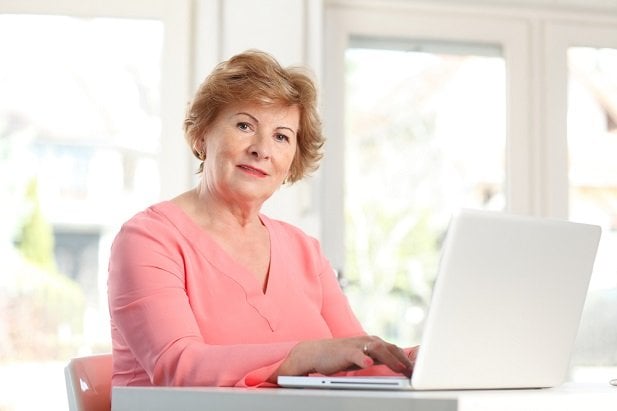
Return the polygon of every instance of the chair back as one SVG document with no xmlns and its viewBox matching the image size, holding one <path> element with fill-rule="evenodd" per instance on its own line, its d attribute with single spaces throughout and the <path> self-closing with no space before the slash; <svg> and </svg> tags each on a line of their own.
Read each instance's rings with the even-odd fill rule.
<svg viewBox="0 0 617 411">
<path fill-rule="evenodd" d="M 65 368 L 65 377 L 69 408 L 70 411 L 111 411 L 111 389 L 112 367 L 112 358 L 111 354 L 102 354 L 71 359 Z"/>
</svg>

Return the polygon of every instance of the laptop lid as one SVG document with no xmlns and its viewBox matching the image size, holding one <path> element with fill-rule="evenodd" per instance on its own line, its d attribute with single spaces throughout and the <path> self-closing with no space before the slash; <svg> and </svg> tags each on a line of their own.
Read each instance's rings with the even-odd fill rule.
<svg viewBox="0 0 617 411">
<path fill-rule="evenodd" d="M 565 380 L 601 233 L 600 226 L 475 210 L 462 210 L 453 216 L 443 245 L 439 270 L 412 379 L 412 387 L 419 389 L 458 389 L 547 387 L 559 385 Z"/>
<path fill-rule="evenodd" d="M 412 379 L 387 377 L 366 377 L 282 376 L 277 380 L 282 387 L 297 387 L 361 389 L 407 389 L 436 390 L 459 389 L 539 388 L 557 386 L 565 381 L 601 233 L 600 226 L 475 210 L 462 210 L 452 217 L 441 252 L 441 261 Z"/>
</svg>

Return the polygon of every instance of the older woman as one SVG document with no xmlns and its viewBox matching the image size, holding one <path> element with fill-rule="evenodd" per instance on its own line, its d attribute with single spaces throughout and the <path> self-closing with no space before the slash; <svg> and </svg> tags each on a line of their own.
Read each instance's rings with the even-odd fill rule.
<svg viewBox="0 0 617 411">
<path fill-rule="evenodd" d="M 113 348 L 113 385 L 258 386 L 274 385 L 278 375 L 301 375 L 311 373 L 411 373 L 414 350 L 406 351 L 365 333 L 352 312 L 317 241 L 292 226 L 260 214 L 261 205 L 284 183 L 298 181 L 317 166 L 323 141 L 316 105 L 316 90 L 310 77 L 300 68 L 282 68 L 269 54 L 250 50 L 218 65 L 198 90 L 185 119 L 185 136 L 195 156 L 201 161 L 199 185 L 173 199 L 152 206 L 126 222 L 114 241 L 110 260 L 108 286 Z"/>
</svg>

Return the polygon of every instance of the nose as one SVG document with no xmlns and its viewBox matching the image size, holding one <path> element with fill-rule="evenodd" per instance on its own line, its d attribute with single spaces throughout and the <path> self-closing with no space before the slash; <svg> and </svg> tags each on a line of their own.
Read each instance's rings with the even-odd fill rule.
<svg viewBox="0 0 617 411">
<path fill-rule="evenodd" d="M 271 155 L 271 150 L 270 141 L 267 137 L 260 134 L 256 135 L 254 140 L 248 149 L 251 156 L 255 157 L 257 159 L 269 159 Z"/>
</svg>

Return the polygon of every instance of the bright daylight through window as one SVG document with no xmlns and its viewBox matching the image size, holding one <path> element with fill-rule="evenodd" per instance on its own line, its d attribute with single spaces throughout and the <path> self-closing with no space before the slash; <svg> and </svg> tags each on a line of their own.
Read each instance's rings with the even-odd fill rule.
<svg viewBox="0 0 617 411">
<path fill-rule="evenodd" d="M 362 38 L 353 40 L 346 54 L 345 198 L 346 262 L 343 278 L 347 293 L 356 313 L 369 332 L 386 337 L 401 344 L 418 343 L 436 272 L 440 246 L 449 217 L 456 208 L 463 207 L 499 210 L 505 207 L 506 90 L 504 61 L 499 48 L 488 45 L 424 42 L 415 43 Z"/>
<path fill-rule="evenodd" d="M 595 372 L 590 367 L 598 367 L 601 373 L 602 367 L 617 367 L 617 309 L 617 254 L 617 172 L 617 49 L 580 47 L 571 47 L 568 51 L 568 68 L 569 72 L 567 130 L 569 169 L 569 205 L 571 219 L 600 225 L 603 230 L 577 343 L 573 364 L 582 368 L 579 373 Z"/>
<path fill-rule="evenodd" d="M 161 21 L 145 20 L 32 15 L 0 15 L 0 91 L 0 244 L 0 259 L 3 263 L 0 278 L 0 380 L 3 384 L 0 409 L 67 409 L 62 368 L 70 356 L 111 350 L 106 293 L 107 259 L 110 242 L 120 223 L 135 212 L 159 198 L 158 155 L 160 143 L 160 75 L 163 29 Z M 31 389 L 34 385 L 41 395 L 32 396 Z"/>
</svg>

